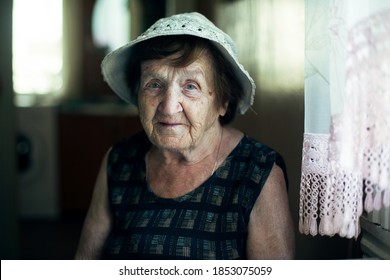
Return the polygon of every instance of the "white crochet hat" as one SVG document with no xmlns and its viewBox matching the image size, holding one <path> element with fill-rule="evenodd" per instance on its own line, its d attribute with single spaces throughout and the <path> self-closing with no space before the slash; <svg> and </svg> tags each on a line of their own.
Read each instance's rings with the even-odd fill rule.
<svg viewBox="0 0 390 280">
<path fill-rule="evenodd" d="M 149 28 L 149 29 L 134 40 L 108 54 L 102 61 L 102 73 L 105 80 L 117 95 L 126 101 L 136 105 L 137 99 L 136 93 L 132 92 L 126 82 L 125 70 L 128 63 L 131 63 L 131 55 L 133 46 L 140 42 L 145 41 L 158 36 L 181 35 L 191 35 L 207 39 L 216 45 L 223 55 L 230 63 L 234 67 L 234 71 L 242 85 L 244 92 L 243 98 L 239 101 L 238 108 L 242 115 L 253 103 L 255 91 L 255 83 L 249 74 L 239 62 L 237 56 L 235 44 L 231 38 L 200 13 L 192 12 L 194 13 L 187 13 L 174 15 L 170 17 L 160 19 Z"/>
</svg>

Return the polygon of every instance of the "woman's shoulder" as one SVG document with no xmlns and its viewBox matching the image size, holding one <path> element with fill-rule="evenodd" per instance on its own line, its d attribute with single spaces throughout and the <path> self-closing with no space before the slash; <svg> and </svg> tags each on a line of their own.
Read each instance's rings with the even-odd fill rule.
<svg viewBox="0 0 390 280">
<path fill-rule="evenodd" d="M 247 134 L 245 134 L 242 139 L 240 143 L 241 147 L 240 148 L 241 153 L 243 153 L 247 155 L 255 158 L 264 159 L 264 157 L 281 157 L 281 155 L 273 148 L 253 138 Z"/>
<path fill-rule="evenodd" d="M 228 149 L 230 156 L 233 156 L 236 160 L 241 161 L 258 161 L 260 162 L 266 160 L 275 160 L 280 157 L 281 158 L 280 154 L 276 150 L 265 144 L 259 141 L 247 134 L 235 128 L 231 127 L 225 128 L 226 134 L 226 138 L 230 139 L 227 145 L 231 147 Z"/>
<path fill-rule="evenodd" d="M 134 134 L 130 136 L 123 138 L 118 141 L 111 147 L 110 156 L 111 158 L 116 157 L 122 157 L 128 158 L 142 156 L 149 149 L 150 143 L 144 131 L 139 132 Z"/>
<path fill-rule="evenodd" d="M 240 159 L 247 162 L 248 164 L 256 166 L 255 170 L 262 170 L 268 173 L 272 168 L 274 164 L 278 165 L 282 169 L 285 176 L 287 182 L 287 171 L 284 159 L 282 155 L 275 149 L 270 146 L 265 144 L 246 134 L 245 134 L 237 147 L 236 158 Z"/>
<path fill-rule="evenodd" d="M 120 147 L 125 147 L 129 145 L 140 144 L 144 144 L 147 139 L 148 141 L 148 139 L 145 132 L 144 131 L 140 131 L 128 136 L 118 140 L 118 141 L 114 143 L 113 148 Z"/>
</svg>

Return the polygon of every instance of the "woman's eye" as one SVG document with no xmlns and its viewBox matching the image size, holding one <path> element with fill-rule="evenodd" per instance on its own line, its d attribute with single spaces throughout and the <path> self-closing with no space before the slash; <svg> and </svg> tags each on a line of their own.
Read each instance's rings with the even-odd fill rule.
<svg viewBox="0 0 390 280">
<path fill-rule="evenodd" d="M 154 91 L 159 90 L 163 87 L 161 83 L 157 81 L 151 81 L 146 84 L 145 89 Z"/>
<path fill-rule="evenodd" d="M 187 84 L 186 86 L 186 90 L 192 90 L 190 91 L 195 90 L 197 89 L 197 86 L 193 84 Z"/>
<path fill-rule="evenodd" d="M 149 87 L 153 89 L 157 89 L 161 88 L 161 85 L 160 84 L 156 82 L 153 82 L 149 84 Z"/>
</svg>

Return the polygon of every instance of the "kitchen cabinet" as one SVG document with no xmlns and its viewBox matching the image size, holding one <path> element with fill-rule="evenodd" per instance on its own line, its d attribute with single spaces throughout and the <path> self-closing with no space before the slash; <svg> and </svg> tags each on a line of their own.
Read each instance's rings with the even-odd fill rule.
<svg viewBox="0 0 390 280">
<path fill-rule="evenodd" d="M 134 134 L 142 129 L 138 115 L 117 113 L 111 114 L 103 113 L 67 112 L 61 112 L 59 115 L 59 130 L 60 192 L 60 206 L 63 215 L 85 214 L 90 202 L 91 196 L 102 158 L 111 145 L 123 138 Z"/>
</svg>

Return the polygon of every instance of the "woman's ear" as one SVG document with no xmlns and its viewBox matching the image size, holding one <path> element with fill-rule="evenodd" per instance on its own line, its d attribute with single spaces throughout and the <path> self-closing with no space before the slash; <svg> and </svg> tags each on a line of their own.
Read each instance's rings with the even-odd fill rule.
<svg viewBox="0 0 390 280">
<path fill-rule="evenodd" d="M 220 106 L 219 110 L 219 114 L 221 117 L 225 116 L 225 115 L 227 111 L 228 105 L 230 103 L 226 102 L 221 106 Z"/>
</svg>

